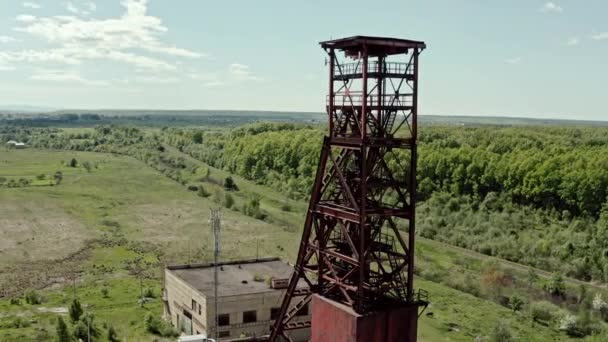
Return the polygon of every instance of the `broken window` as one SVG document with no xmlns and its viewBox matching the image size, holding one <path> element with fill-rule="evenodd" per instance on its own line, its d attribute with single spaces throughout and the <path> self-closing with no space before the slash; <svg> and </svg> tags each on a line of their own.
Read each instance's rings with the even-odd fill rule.
<svg viewBox="0 0 608 342">
<path fill-rule="evenodd" d="M 223 326 L 230 325 L 230 318 L 229 314 L 220 314 L 218 317 L 218 324 L 219 326 Z"/>
<path fill-rule="evenodd" d="M 275 320 L 279 318 L 280 308 L 271 308 L 270 311 L 270 316 L 271 320 Z"/>
<path fill-rule="evenodd" d="M 243 312 L 243 323 L 249 323 L 256 322 L 257 320 L 257 312 L 254 310 L 250 311 L 247 311 Z"/>
</svg>

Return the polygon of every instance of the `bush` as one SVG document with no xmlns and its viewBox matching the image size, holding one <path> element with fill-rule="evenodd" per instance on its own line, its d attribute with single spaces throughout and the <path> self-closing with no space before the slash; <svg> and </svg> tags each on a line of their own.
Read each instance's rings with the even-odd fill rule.
<svg viewBox="0 0 608 342">
<path fill-rule="evenodd" d="M 224 200 L 223 205 L 227 208 L 229 209 L 233 207 L 234 203 L 234 200 L 232 196 L 228 193 L 226 193 L 224 197 Z"/>
<path fill-rule="evenodd" d="M 178 335 L 171 325 L 167 322 L 158 318 L 150 313 L 147 313 L 144 319 L 144 325 L 147 331 L 153 334 L 158 335 L 164 337 L 177 337 Z"/>
<path fill-rule="evenodd" d="M 521 310 L 524 304 L 524 302 L 522 298 L 515 294 L 511 296 L 509 300 L 509 307 L 515 312 L 517 312 Z"/>
<path fill-rule="evenodd" d="M 506 322 L 502 321 L 498 321 L 496 325 L 494 327 L 490 337 L 490 341 L 495 342 L 509 342 L 514 341 L 514 338 L 510 328 Z"/>
<path fill-rule="evenodd" d="M 580 337 L 585 335 L 581 329 L 578 321 L 577 317 L 571 314 L 566 314 L 560 321 L 559 329 L 566 332 L 570 336 L 576 337 Z"/>
<path fill-rule="evenodd" d="M 108 328 L 107 333 L 107 337 L 108 341 L 113 342 L 117 342 L 121 341 L 119 339 L 116 331 L 112 325 L 109 325 Z"/>
<path fill-rule="evenodd" d="M 104 286 L 105 287 L 102 287 L 100 291 L 103 298 L 109 298 L 109 292 L 108 288 Z"/>
<path fill-rule="evenodd" d="M 199 190 L 198 186 L 194 185 L 190 185 L 186 188 L 190 191 L 191 191 L 195 192 Z"/>
<path fill-rule="evenodd" d="M 563 296 L 565 293 L 565 285 L 563 277 L 561 273 L 557 272 L 552 275 L 550 280 L 546 283 L 543 285 L 544 289 L 552 295 L 557 296 Z"/>
<path fill-rule="evenodd" d="M 148 287 L 144 289 L 143 294 L 144 298 L 155 298 L 155 294 L 153 290 L 153 289 Z"/>
<path fill-rule="evenodd" d="M 73 168 L 77 167 L 78 162 L 77 161 L 75 158 L 72 158 L 69 165 L 71 165 L 69 166 Z"/>
<path fill-rule="evenodd" d="M 26 304 L 27 303 L 31 305 L 37 305 L 42 303 L 42 298 L 37 292 L 33 290 L 30 290 L 26 292 L 24 297 L 25 297 Z"/>
<path fill-rule="evenodd" d="M 207 192 L 201 184 L 199 187 L 198 185 L 198 190 L 197 195 L 201 197 L 206 198 L 210 196 L 210 193 Z"/>
<path fill-rule="evenodd" d="M 281 209 L 282 211 L 289 212 L 291 211 L 291 207 L 288 203 L 284 203 L 283 205 L 282 203 Z"/>
<path fill-rule="evenodd" d="M 535 302 L 530 305 L 530 315 L 533 321 L 537 322 L 548 323 L 556 317 L 554 315 L 559 312 L 559 308 L 553 304 L 545 301 Z"/>
<path fill-rule="evenodd" d="M 21 300 L 18 298 L 11 298 L 9 302 L 11 306 L 12 305 L 21 305 Z"/>
</svg>

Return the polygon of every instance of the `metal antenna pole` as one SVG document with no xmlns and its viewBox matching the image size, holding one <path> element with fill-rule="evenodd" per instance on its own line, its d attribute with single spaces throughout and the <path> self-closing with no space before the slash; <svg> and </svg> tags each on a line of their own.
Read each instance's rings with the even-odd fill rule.
<svg viewBox="0 0 608 342">
<path fill-rule="evenodd" d="M 218 311 L 218 262 L 220 250 L 220 228 L 221 212 L 219 208 L 211 208 L 210 219 L 211 227 L 214 238 L 214 295 L 215 325 L 215 337 L 216 341 L 219 341 L 219 333 L 218 329 L 219 327 L 218 316 L 219 318 Z"/>
</svg>

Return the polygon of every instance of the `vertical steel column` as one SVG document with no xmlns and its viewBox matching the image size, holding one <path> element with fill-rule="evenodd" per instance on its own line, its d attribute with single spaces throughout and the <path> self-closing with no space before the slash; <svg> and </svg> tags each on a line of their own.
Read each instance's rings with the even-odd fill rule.
<svg viewBox="0 0 608 342">
<path fill-rule="evenodd" d="M 328 106 L 329 122 L 329 135 L 331 136 L 334 131 L 334 100 L 335 96 L 334 91 L 334 84 L 335 62 L 335 56 L 334 49 L 330 49 L 329 52 L 330 63 L 329 74 L 329 102 Z"/>
<path fill-rule="evenodd" d="M 409 233 L 408 249 L 407 290 L 407 298 L 410 302 L 414 301 L 414 290 L 413 285 L 415 249 L 415 230 L 416 194 L 417 184 L 416 186 L 417 160 L 417 124 L 418 80 L 418 61 L 419 49 L 413 49 L 414 54 L 413 59 L 414 67 L 412 103 L 412 143 L 410 165 L 410 182 L 409 186 L 410 206 Z"/>
<path fill-rule="evenodd" d="M 362 95 L 361 122 L 361 138 L 365 139 L 367 135 L 367 120 L 368 88 L 368 56 L 367 49 L 365 46 L 363 49 L 363 61 L 362 80 L 363 84 L 362 85 Z"/>
</svg>

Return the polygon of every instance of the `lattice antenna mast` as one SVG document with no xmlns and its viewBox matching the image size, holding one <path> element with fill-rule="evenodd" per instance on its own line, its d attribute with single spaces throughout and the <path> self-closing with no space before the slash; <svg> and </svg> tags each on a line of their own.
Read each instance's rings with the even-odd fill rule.
<svg viewBox="0 0 608 342">
<path fill-rule="evenodd" d="M 218 304 L 218 286 L 219 282 L 218 278 L 219 274 L 218 272 L 219 264 L 218 266 L 220 251 L 220 242 L 221 220 L 221 210 L 218 208 L 212 208 L 210 211 L 210 221 L 211 231 L 213 235 L 214 241 L 214 309 L 215 315 L 214 319 L 215 327 L 215 337 L 216 341 L 219 341 L 219 337 Z"/>
</svg>

